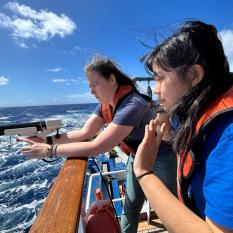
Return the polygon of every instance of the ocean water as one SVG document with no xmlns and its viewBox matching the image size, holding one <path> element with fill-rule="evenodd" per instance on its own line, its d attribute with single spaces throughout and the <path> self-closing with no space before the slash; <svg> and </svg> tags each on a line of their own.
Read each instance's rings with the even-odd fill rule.
<svg viewBox="0 0 233 233">
<path fill-rule="evenodd" d="M 20 148 L 22 147 L 22 143 L 16 143 L 15 138 L 11 138 L 8 136 L 0 136 L 0 233 L 5 233 L 28 232 L 45 200 L 45 199 L 54 180 L 58 174 L 63 163 L 64 163 L 64 159 L 49 164 L 39 160 L 27 160 L 20 152 Z M 62 119 L 63 127 L 59 132 L 64 132 L 74 129 L 81 128 L 87 119 L 97 106 L 97 104 L 78 104 L 76 105 L 42 106 L 24 107 L 0 108 L 0 125 L 14 123 L 28 122 L 51 119 Z"/>
</svg>

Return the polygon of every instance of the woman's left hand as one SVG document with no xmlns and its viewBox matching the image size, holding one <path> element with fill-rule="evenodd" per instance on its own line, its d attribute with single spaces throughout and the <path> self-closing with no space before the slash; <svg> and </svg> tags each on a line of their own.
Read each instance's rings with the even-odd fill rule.
<svg viewBox="0 0 233 233">
<path fill-rule="evenodd" d="M 151 171 L 152 166 L 156 159 L 159 146 L 161 142 L 162 136 L 164 132 L 165 126 L 166 128 L 166 122 L 161 125 L 158 124 L 158 120 L 155 119 L 150 121 L 149 125 L 146 125 L 144 138 L 143 139 L 137 150 L 134 161 L 134 172 L 136 176 L 139 176 L 144 173 L 148 171 Z"/>
<path fill-rule="evenodd" d="M 27 156 L 28 159 L 42 159 L 46 157 L 47 155 L 47 148 L 48 150 L 51 146 L 47 144 L 43 143 L 39 143 L 29 139 L 25 138 L 19 138 L 18 140 L 22 142 L 25 142 L 29 144 L 29 145 L 23 147 L 21 150 L 22 153 Z"/>
</svg>

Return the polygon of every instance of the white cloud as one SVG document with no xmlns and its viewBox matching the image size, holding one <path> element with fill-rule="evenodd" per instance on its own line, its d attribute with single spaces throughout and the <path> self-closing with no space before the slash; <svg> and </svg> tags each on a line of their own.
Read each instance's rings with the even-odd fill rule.
<svg viewBox="0 0 233 233">
<path fill-rule="evenodd" d="M 220 33 L 219 33 L 221 37 L 225 53 L 228 59 L 230 66 L 230 70 L 233 71 L 233 30 L 227 29 L 223 29 L 225 30 L 220 31 Z"/>
<path fill-rule="evenodd" d="M 77 103 L 75 104 L 84 103 L 96 103 L 97 101 L 95 97 L 89 93 L 84 93 L 80 94 L 71 94 L 66 96 L 60 97 L 62 96 L 54 96 L 52 99 L 52 103 L 55 104 L 64 104 L 64 103 L 68 104 L 72 104 Z"/>
<path fill-rule="evenodd" d="M 56 78 L 52 79 L 52 82 L 57 83 L 65 83 L 66 85 L 70 85 L 73 84 L 71 85 L 80 84 L 86 83 L 86 80 L 84 78 L 80 77 L 76 78 Z"/>
<path fill-rule="evenodd" d="M 76 54 L 81 52 L 87 54 L 92 54 L 97 53 L 99 52 L 94 49 L 88 48 L 81 48 L 81 47 L 77 45 L 73 47 L 69 50 L 61 51 L 60 54 L 65 55 L 76 55 Z"/>
<path fill-rule="evenodd" d="M 7 85 L 7 84 L 9 81 L 9 79 L 3 76 L 0 76 L 0 86 L 3 85 Z"/>
<path fill-rule="evenodd" d="M 71 103 L 94 103 L 98 101 L 96 99 L 91 93 L 87 92 L 88 93 L 76 94 L 71 94 L 66 96 L 68 102 Z"/>
<path fill-rule="evenodd" d="M 74 48 L 74 50 L 82 50 L 82 48 L 81 47 L 76 45 Z"/>
<path fill-rule="evenodd" d="M 58 78 L 54 79 L 53 78 L 52 82 L 57 83 L 64 83 L 69 82 L 69 79 L 65 79 Z"/>
<path fill-rule="evenodd" d="M 29 48 L 29 46 L 25 44 L 25 43 L 21 41 L 22 42 L 18 41 L 17 43 L 20 47 L 25 48 Z"/>
<path fill-rule="evenodd" d="M 53 72 L 59 72 L 63 70 L 61 67 L 56 67 L 54 68 L 46 69 L 46 71 Z"/>
<path fill-rule="evenodd" d="M 17 43 L 20 47 L 26 48 L 28 47 L 28 43 L 30 39 L 34 39 L 38 41 L 47 41 L 51 39 L 55 36 L 59 36 L 63 38 L 73 33 L 76 28 L 76 24 L 69 18 L 66 15 L 62 14 L 59 16 L 54 13 L 47 10 L 41 10 L 37 11 L 25 5 L 21 5 L 16 2 L 10 2 L 5 5 L 5 9 L 6 8 L 10 10 L 15 14 L 13 16 L 9 16 L 3 13 L 0 13 L 0 27 L 10 30 L 13 38 Z"/>
</svg>

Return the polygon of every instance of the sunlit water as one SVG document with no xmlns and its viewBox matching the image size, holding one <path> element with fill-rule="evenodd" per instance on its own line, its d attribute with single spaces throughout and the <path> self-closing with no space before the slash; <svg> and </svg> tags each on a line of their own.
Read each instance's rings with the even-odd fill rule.
<svg viewBox="0 0 233 233">
<path fill-rule="evenodd" d="M 20 148 L 22 147 L 22 143 L 15 143 L 14 137 L 10 142 L 10 138 L 5 136 L 0 137 L 0 232 L 3 233 L 28 232 L 37 215 L 45 199 L 54 180 L 58 174 L 65 159 L 63 159 L 51 164 L 46 163 L 40 160 L 27 160 L 20 152 Z M 25 107 L 9 108 L 0 108 L 0 125 L 4 124 L 36 121 L 48 119 L 61 119 L 63 124 L 61 132 L 82 127 L 82 126 L 90 114 L 94 111 L 96 104 L 85 104 L 81 105 L 70 105 L 48 106 Z"/>
</svg>

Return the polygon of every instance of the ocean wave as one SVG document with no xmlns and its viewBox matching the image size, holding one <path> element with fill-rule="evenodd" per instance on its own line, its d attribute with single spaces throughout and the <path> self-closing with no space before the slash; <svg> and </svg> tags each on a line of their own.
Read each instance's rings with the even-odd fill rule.
<svg viewBox="0 0 233 233">
<path fill-rule="evenodd" d="M 78 110 L 67 110 L 67 113 L 78 113 L 80 111 Z"/>
<path fill-rule="evenodd" d="M 3 116 L 5 117 L 0 117 L 0 120 L 6 120 L 10 117 Z"/>
<path fill-rule="evenodd" d="M 64 161 L 63 159 L 51 164 L 46 163 L 41 160 L 26 160 L 26 157 L 21 154 L 20 149 L 23 144 L 21 143 L 16 144 L 14 138 L 3 136 L 5 137 L 0 137 L 0 232 L 2 233 L 29 232 L 30 228 L 34 221 L 54 181 L 57 176 Z M 92 113 L 96 106 L 96 104 L 90 104 L 86 105 L 71 105 L 49 106 L 26 107 L 8 108 L 2 109 L 0 120 L 11 123 L 30 122 L 54 118 L 62 120 L 63 128 L 59 130 L 62 133 L 71 130 L 81 128 L 88 117 Z"/>
<path fill-rule="evenodd" d="M 3 208 L 5 207 L 0 205 L 0 231 L 3 233 L 27 232 L 28 232 L 38 213 L 45 199 L 46 198 L 39 200 L 35 200 L 29 204 L 19 205 L 21 206 L 15 207 L 11 207 Z M 19 224 L 15 225 L 16 222 L 19 222 Z"/>
</svg>

